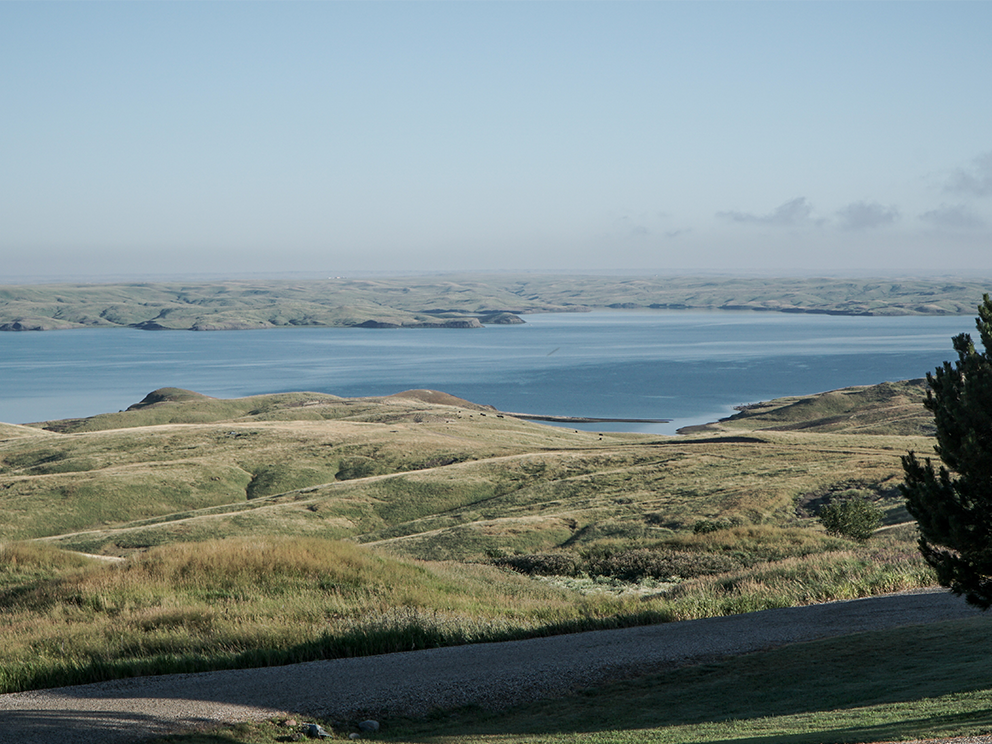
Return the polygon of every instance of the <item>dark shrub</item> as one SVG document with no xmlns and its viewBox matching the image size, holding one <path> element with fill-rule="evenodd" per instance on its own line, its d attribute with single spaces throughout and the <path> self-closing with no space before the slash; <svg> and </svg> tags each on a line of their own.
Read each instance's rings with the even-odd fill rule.
<svg viewBox="0 0 992 744">
<path fill-rule="evenodd" d="M 672 579 L 683 579 L 726 572 L 740 566 L 739 562 L 727 555 L 685 551 L 659 551 L 647 549 L 637 549 L 596 556 L 589 556 L 584 568 L 591 575 L 606 576 L 626 581 L 635 581 L 647 578 L 667 580 Z"/>
<path fill-rule="evenodd" d="M 375 460 L 369 457 L 357 456 L 345 457 L 340 460 L 335 478 L 340 481 L 369 477 L 379 473 L 379 469 Z"/>
<path fill-rule="evenodd" d="M 576 576 L 579 572 L 579 560 L 576 555 L 566 552 L 558 552 L 554 553 L 546 553 L 499 557 L 492 560 L 495 565 L 511 569 L 515 571 L 529 575 L 556 576 Z"/>
<path fill-rule="evenodd" d="M 725 529 L 727 527 L 718 521 L 704 519 L 694 523 L 693 528 L 693 532 L 697 534 L 703 534 L 715 532 L 721 529 Z"/>
<path fill-rule="evenodd" d="M 832 502 L 820 510 L 819 518 L 829 534 L 840 535 L 860 540 L 868 540 L 881 523 L 882 513 L 880 509 L 863 497 L 854 496 Z"/>
</svg>

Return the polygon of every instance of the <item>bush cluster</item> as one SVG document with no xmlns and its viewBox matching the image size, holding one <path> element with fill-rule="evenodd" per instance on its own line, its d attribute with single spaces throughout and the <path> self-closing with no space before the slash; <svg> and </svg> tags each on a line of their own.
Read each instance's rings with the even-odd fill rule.
<svg viewBox="0 0 992 744">
<path fill-rule="evenodd" d="M 686 579 L 726 572 L 741 567 L 740 562 L 727 555 L 688 551 L 658 550 L 642 548 L 623 550 L 594 550 L 582 556 L 566 551 L 500 557 L 493 559 L 493 564 L 529 575 L 554 576 L 579 576 L 603 577 L 633 582 L 645 579 Z"/>
<path fill-rule="evenodd" d="M 590 558 L 586 561 L 588 575 L 596 576 L 606 576 L 626 581 L 636 581 L 647 578 L 660 579 L 686 579 L 726 572 L 740 567 L 739 563 L 730 556 L 718 554 L 683 551 L 662 551 L 647 549 L 633 549 Z"/>
<path fill-rule="evenodd" d="M 541 553 L 525 555 L 503 556 L 494 558 L 492 562 L 498 566 L 510 569 L 528 575 L 553 576 L 577 576 L 580 572 L 581 559 L 575 554 L 565 551 L 553 553 Z"/>
<path fill-rule="evenodd" d="M 711 519 L 703 519 L 696 521 L 693 525 L 693 532 L 696 534 L 708 534 L 722 530 L 726 530 L 746 524 L 745 520 L 736 516 L 735 518 L 710 520 Z"/>
<path fill-rule="evenodd" d="M 818 515 L 828 534 L 839 535 L 865 541 L 870 538 L 881 523 L 882 513 L 878 507 L 862 496 L 851 496 L 830 503 L 822 508 Z"/>
</svg>

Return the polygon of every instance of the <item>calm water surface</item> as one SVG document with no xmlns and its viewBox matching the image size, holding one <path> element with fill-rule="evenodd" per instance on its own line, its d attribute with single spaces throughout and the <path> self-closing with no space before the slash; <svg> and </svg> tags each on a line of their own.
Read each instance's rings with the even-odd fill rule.
<svg viewBox="0 0 992 744">
<path fill-rule="evenodd" d="M 508 411 L 596 417 L 674 419 L 669 425 L 597 425 L 584 428 L 673 433 L 677 427 L 714 420 L 731 413 L 734 405 L 849 386 L 920 377 L 953 355 L 951 336 L 974 329 L 970 316 L 872 318 L 749 312 L 600 312 L 528 316 L 526 325 L 462 329 L 284 329 L 219 332 L 151 332 L 123 329 L 0 334 L 0 421 L 23 422 L 92 415 L 125 408 L 159 387 L 181 387 L 220 398 L 303 390 L 347 396 L 385 395 L 413 388 L 432 388 Z"/>
</svg>

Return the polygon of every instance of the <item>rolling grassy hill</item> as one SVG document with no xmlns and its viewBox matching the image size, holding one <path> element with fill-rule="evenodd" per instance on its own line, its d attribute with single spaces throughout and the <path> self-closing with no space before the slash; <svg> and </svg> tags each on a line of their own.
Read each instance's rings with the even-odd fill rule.
<svg viewBox="0 0 992 744">
<path fill-rule="evenodd" d="M 903 382 L 767 403 L 687 437 L 600 434 L 539 425 L 431 391 L 415 391 L 379 399 L 346 399 L 302 392 L 222 401 L 175 388 L 156 391 L 127 411 L 24 427 L 5 427 L 14 434 L 0 444 L 0 536 L 10 539 L 45 537 L 87 552 L 119 554 L 177 540 L 268 533 L 350 538 L 414 557 L 473 560 L 489 555 L 628 542 L 676 541 L 699 520 L 792 529 L 796 500 L 853 489 L 868 490 L 885 504 L 900 476 L 898 457 L 908 449 L 929 450 L 919 384 Z"/>
<path fill-rule="evenodd" d="M 783 398 L 739 407 L 740 413 L 715 423 L 687 429 L 686 433 L 741 431 L 799 431 L 877 435 L 933 436 L 935 432 L 932 414 L 922 406 L 926 391 L 926 381 L 922 379 L 848 388 L 807 396 Z"/>
<path fill-rule="evenodd" d="M 766 403 L 684 437 L 583 432 L 533 423 L 435 391 L 410 391 L 382 398 L 346 399 L 308 392 L 220 400 L 178 389 L 157 390 L 124 412 L 25 426 L 0 425 L 0 613 L 0 689 L 18 689 L 133 674 L 244 666 L 689 618 L 859 596 L 931 584 L 934 580 L 915 550 L 915 531 L 896 491 L 906 450 L 931 453 L 917 383 L 899 383 Z M 826 534 L 814 516 L 817 506 L 854 494 L 871 499 L 886 511 L 886 526 L 866 544 Z M 89 564 L 77 552 L 127 560 Z"/>
</svg>

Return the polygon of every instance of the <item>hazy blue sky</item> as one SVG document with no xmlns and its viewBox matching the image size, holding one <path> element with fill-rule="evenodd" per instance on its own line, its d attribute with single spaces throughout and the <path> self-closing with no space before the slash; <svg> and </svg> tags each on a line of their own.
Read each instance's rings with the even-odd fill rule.
<svg viewBox="0 0 992 744">
<path fill-rule="evenodd" d="M 0 283 L 28 276 L 218 272 L 314 272 L 318 276 L 373 270 L 676 270 L 863 273 L 928 271 L 992 276 L 992 2 L 758 2 L 130 3 L 0 3 Z"/>
</svg>

